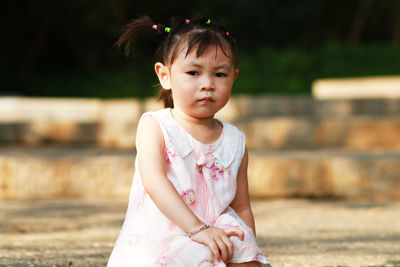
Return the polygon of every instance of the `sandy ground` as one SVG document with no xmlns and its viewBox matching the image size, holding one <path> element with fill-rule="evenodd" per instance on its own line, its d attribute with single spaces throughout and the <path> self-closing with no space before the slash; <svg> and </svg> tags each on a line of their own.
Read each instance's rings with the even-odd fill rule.
<svg viewBox="0 0 400 267">
<path fill-rule="evenodd" d="M 357 202 L 353 201 L 297 199 L 283 200 L 265 200 L 253 199 L 252 204 L 255 217 L 258 243 L 269 259 L 273 267 L 288 266 L 400 266 L 400 202 Z M 121 227 L 127 206 L 127 200 L 19 200 L 17 201 L 0 201 L 0 266 L 105 266 L 113 245 Z"/>
</svg>

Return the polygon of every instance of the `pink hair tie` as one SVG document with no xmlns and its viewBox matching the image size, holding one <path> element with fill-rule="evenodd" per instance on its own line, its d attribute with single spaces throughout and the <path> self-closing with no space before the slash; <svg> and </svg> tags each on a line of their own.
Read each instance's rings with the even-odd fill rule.
<svg viewBox="0 0 400 267">
<path fill-rule="evenodd" d="M 229 32 L 226 32 L 226 35 L 229 36 Z"/>
<path fill-rule="evenodd" d="M 185 21 L 185 24 L 189 24 L 190 22 L 189 18 L 188 20 L 187 18 Z"/>
<path fill-rule="evenodd" d="M 158 26 L 155 24 L 151 27 L 155 30 L 157 30 Z"/>
</svg>

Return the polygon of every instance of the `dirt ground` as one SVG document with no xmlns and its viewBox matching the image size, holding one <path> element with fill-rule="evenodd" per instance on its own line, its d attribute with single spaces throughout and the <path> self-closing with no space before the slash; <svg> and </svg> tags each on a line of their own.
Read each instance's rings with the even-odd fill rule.
<svg viewBox="0 0 400 267">
<path fill-rule="evenodd" d="M 252 205 L 255 218 L 258 244 L 267 256 L 273 267 L 284 266 L 400 266 L 400 202 L 363 202 L 336 200 L 318 200 L 300 199 L 278 200 L 252 199 Z M 0 266 L 105 266 L 123 221 L 127 205 L 126 200 L 14 200 L 16 201 L 0 201 Z"/>
</svg>

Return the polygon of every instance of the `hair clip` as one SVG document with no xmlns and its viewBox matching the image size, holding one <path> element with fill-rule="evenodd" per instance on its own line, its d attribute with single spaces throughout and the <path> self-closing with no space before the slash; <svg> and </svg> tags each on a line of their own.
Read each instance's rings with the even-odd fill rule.
<svg viewBox="0 0 400 267">
<path fill-rule="evenodd" d="M 185 21 L 185 24 L 189 24 L 190 22 L 189 18 L 188 20 L 187 18 Z"/>
<path fill-rule="evenodd" d="M 171 29 L 172 28 L 166 27 L 165 28 L 165 32 L 168 32 L 169 33 Z"/>
<path fill-rule="evenodd" d="M 157 30 L 158 26 L 155 24 L 151 27 L 155 30 Z"/>
<path fill-rule="evenodd" d="M 209 18 L 206 23 L 206 24 L 210 24 L 211 20 Z"/>
</svg>

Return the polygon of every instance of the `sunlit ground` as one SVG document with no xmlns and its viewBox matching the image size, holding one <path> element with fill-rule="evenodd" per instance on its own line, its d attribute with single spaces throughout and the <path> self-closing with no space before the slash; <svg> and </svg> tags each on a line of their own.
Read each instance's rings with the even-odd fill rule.
<svg viewBox="0 0 400 267">
<path fill-rule="evenodd" d="M 400 218 L 400 202 L 389 202 L 383 203 L 296 199 L 290 200 L 260 200 L 254 199 L 252 205 L 256 221 L 258 243 L 271 262 L 273 266 L 400 266 Z M 127 204 L 126 200 L 27 200 L 25 201 L 1 201 L 0 206 L 0 266 L 105 266 L 108 258 L 121 227 Z"/>
</svg>

